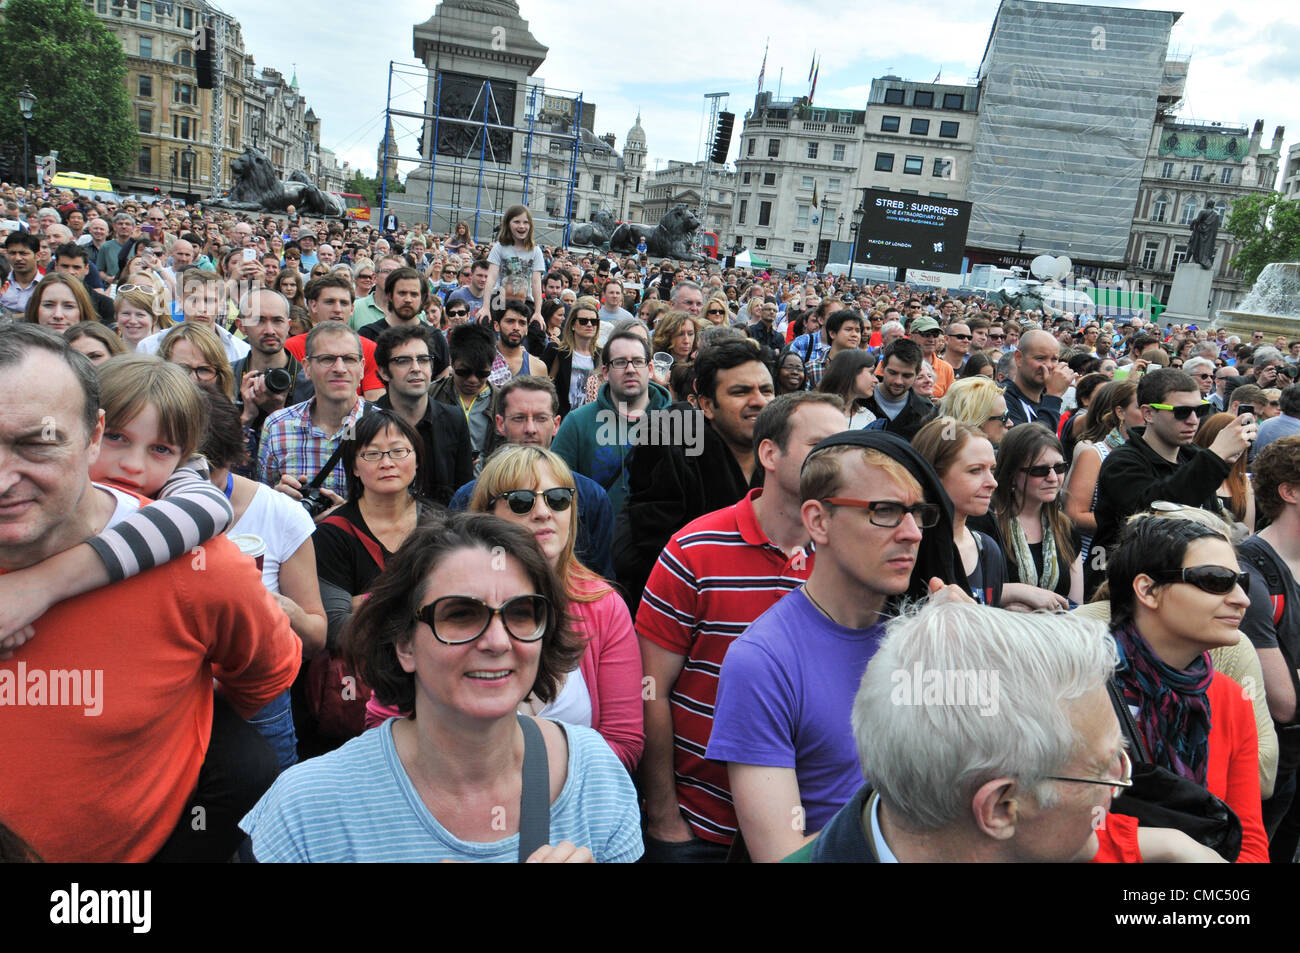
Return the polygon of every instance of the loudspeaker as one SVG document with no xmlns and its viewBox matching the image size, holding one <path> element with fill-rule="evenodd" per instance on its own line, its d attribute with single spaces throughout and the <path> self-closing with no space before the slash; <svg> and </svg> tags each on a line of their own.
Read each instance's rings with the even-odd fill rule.
<svg viewBox="0 0 1300 953">
<path fill-rule="evenodd" d="M 734 113 L 723 111 L 718 114 L 718 122 L 715 137 L 710 156 L 710 161 L 719 164 L 725 164 L 730 148 L 730 143 L 734 125 L 735 117 Z"/>
<path fill-rule="evenodd" d="M 212 51 L 215 45 L 215 30 L 210 27 L 204 27 L 203 43 L 195 53 L 195 59 L 198 88 L 210 90 L 214 88 L 213 73 L 213 56 Z"/>
</svg>

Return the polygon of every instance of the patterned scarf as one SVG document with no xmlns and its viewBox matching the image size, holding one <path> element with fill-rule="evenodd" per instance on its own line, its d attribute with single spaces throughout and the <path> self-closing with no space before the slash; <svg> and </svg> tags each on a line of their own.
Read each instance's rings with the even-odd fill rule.
<svg viewBox="0 0 1300 953">
<path fill-rule="evenodd" d="M 1053 592 L 1060 580 L 1055 540 L 1046 511 L 1044 508 L 1040 513 L 1042 529 L 1042 550 L 1043 566 L 1041 574 L 1036 580 L 1034 576 L 1035 564 L 1024 530 L 1018 517 L 1012 517 L 1009 522 L 1011 543 L 1015 556 L 1016 569 L 1019 582 L 1045 589 Z"/>
<path fill-rule="evenodd" d="M 1155 763 L 1204 786 L 1206 782 L 1211 714 L 1207 694 L 1214 672 L 1208 652 L 1201 655 L 1185 670 L 1176 670 L 1159 659 L 1131 621 L 1125 626 L 1111 631 L 1121 654 L 1116 676 L 1126 701 L 1139 707 L 1135 722 Z"/>
<path fill-rule="evenodd" d="M 1113 428 L 1103 439 L 1103 443 L 1112 450 L 1116 449 L 1122 446 L 1126 443 L 1126 439 L 1120 432 L 1118 428 Z"/>
</svg>

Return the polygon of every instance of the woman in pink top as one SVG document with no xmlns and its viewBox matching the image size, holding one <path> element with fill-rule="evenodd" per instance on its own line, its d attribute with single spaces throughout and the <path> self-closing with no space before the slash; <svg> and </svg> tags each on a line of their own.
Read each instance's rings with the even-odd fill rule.
<svg viewBox="0 0 1300 953">
<path fill-rule="evenodd" d="M 520 712 L 590 727 L 599 732 L 629 772 L 635 769 L 644 745 L 641 690 L 642 671 L 638 644 L 626 604 L 602 578 L 581 564 L 574 554 L 577 529 L 576 491 L 571 471 L 560 457 L 540 447 L 513 445 L 501 449 L 484 464 L 468 510 L 493 514 L 532 532 L 570 599 L 570 623 L 587 645 L 577 668 L 566 675 L 554 700 L 544 704 L 530 696 L 521 703 Z M 399 712 L 383 708 L 374 699 L 368 707 L 367 727 Z"/>
</svg>

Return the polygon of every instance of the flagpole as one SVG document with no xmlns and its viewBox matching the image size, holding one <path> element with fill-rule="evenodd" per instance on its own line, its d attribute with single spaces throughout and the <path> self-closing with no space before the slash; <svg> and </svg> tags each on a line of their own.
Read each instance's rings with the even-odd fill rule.
<svg viewBox="0 0 1300 953">
<path fill-rule="evenodd" d="M 783 78 L 783 67 L 781 67 L 779 72 L 778 85 L 778 89 L 776 95 L 776 100 L 779 101 L 780 99 L 780 94 L 781 86 Z"/>
</svg>

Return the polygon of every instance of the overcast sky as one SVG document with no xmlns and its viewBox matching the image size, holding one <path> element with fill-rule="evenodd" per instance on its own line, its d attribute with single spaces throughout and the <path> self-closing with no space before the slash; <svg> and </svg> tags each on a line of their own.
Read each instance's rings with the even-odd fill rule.
<svg viewBox="0 0 1300 953">
<path fill-rule="evenodd" d="M 820 106 L 862 109 L 872 78 L 892 72 L 911 80 L 967 82 L 978 68 L 998 5 L 997 0 L 929 0 L 919 18 L 911 5 L 874 3 L 855 6 L 804 0 L 749 0 L 743 5 L 676 0 L 602 0 L 598 20 L 579 15 L 567 0 L 518 0 L 533 36 L 550 51 L 537 73 L 551 89 L 583 92 L 586 101 L 596 103 L 596 134 L 615 133 L 619 152 L 639 110 L 647 138 L 649 164 L 701 158 L 704 93 L 730 91 L 729 107 L 740 116 L 752 106 L 766 39 L 771 38 L 764 88 L 775 92 L 782 69 L 781 96 L 804 95 L 813 50 L 822 58 L 815 103 Z M 433 15 L 436 3 L 399 0 L 376 4 L 345 0 L 299 0 L 288 15 L 284 6 L 249 0 L 223 0 L 222 7 L 242 23 L 245 45 L 259 65 L 297 73 L 301 91 L 322 121 L 322 144 L 367 173 L 374 172 L 382 130 L 389 60 L 417 67 L 412 48 L 412 27 Z M 1300 4 L 1267 0 L 1158 2 L 1115 0 L 1108 5 L 1183 11 L 1172 35 L 1171 50 L 1193 56 L 1181 118 L 1247 125 L 1263 118 L 1267 145 L 1277 124 L 1288 127 L 1287 145 L 1300 138 L 1300 110 L 1296 62 L 1300 44 Z M 408 74 L 395 80 L 396 107 L 419 112 L 424 88 Z M 403 154 L 414 153 L 419 121 L 397 119 L 395 127 Z"/>
</svg>

